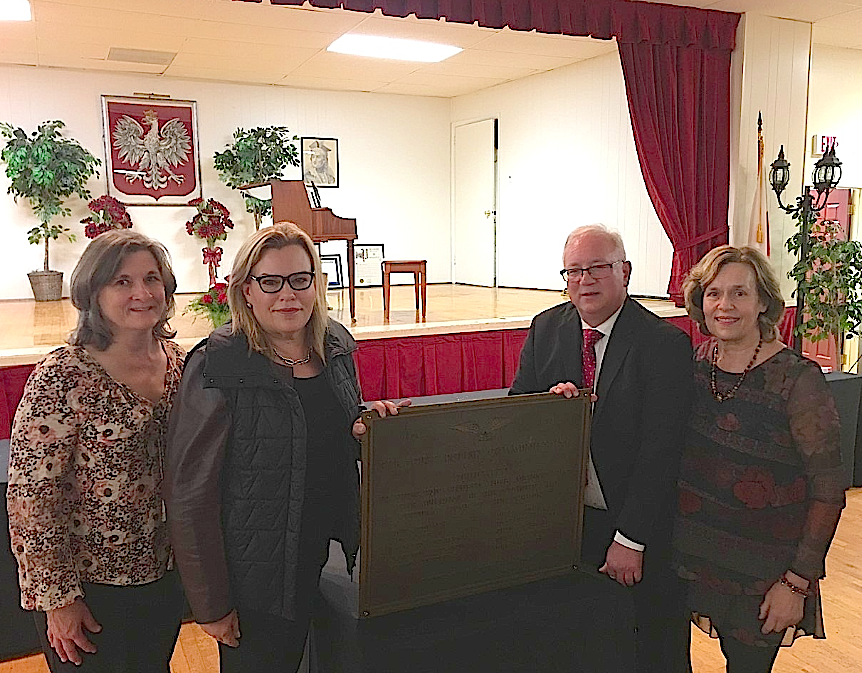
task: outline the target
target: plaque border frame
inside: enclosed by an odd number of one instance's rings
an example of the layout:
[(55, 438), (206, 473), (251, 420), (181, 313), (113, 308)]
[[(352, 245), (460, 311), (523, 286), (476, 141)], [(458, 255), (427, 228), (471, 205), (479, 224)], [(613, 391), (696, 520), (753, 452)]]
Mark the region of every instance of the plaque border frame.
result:
[(467, 591), (449, 590), (426, 595), (420, 600), (402, 600), (375, 607), (368, 606), (370, 601), (368, 584), (362, 582), (363, 569), (373, 563), (373, 549), (370, 542), (371, 533), (367, 522), (371, 520), (371, 492), (374, 478), (370, 467), (373, 448), (375, 423), (387, 422), (374, 411), (363, 411), (361, 417), (367, 428), (361, 442), (362, 476), (360, 490), (361, 518), (362, 522), (360, 544), (362, 561), (360, 565), (358, 599), (358, 615), (360, 619), (370, 618), (463, 597), (515, 586), (562, 575), (580, 570), (583, 530), (584, 495), (589, 455), (589, 446), (592, 410), (589, 390), (582, 390), (578, 397), (567, 398), (551, 393), (541, 393), (482, 399), (425, 404), (418, 406), (399, 408), (399, 415), (407, 415), (440, 412), (445, 407), (487, 407), (497, 404), (511, 404), (530, 405), (555, 400), (584, 406), (583, 426), (580, 430), (583, 449), (580, 458), (581, 485), (577, 495), (576, 514), (574, 518), (575, 532), (575, 556), (567, 567), (554, 567), (524, 575), (493, 579), (486, 582), (471, 585)]

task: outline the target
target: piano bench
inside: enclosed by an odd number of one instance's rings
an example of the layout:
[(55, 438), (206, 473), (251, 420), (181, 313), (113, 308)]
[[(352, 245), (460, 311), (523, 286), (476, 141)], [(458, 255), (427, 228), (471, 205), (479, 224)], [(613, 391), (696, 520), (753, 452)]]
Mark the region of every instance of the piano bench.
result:
[(420, 308), (420, 287), (421, 289), (421, 309), (422, 321), (426, 320), (426, 260), (383, 260), (382, 265), (384, 320), (389, 321), (390, 299), (390, 273), (413, 273), (416, 305), (417, 313)]

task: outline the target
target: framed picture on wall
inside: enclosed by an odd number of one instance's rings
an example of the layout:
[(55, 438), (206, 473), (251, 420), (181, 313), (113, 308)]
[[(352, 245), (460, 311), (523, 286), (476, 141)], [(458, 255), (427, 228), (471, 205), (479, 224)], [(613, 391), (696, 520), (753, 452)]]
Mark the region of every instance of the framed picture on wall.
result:
[(304, 182), (309, 185), (313, 184), (318, 188), (339, 187), (339, 171), (338, 140), (333, 138), (321, 138), (301, 137), (301, 168)]
[(127, 205), (184, 205), (192, 199), (201, 197), (201, 188), (196, 109), (196, 102), (158, 98), (128, 97), (102, 95), (103, 131), (106, 158), (105, 169), (109, 194)]
[(327, 275), (328, 281), (328, 285), (327, 289), (339, 289), (343, 288), (342, 268), (340, 255), (320, 255), (322, 271)]

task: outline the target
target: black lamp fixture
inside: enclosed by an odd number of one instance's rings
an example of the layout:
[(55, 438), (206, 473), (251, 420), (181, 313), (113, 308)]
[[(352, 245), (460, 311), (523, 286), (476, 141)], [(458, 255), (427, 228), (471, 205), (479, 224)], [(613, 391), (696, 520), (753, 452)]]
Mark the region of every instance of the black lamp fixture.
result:
[[(781, 201), (781, 194), (790, 182), (790, 162), (786, 160), (782, 144), (777, 158), (771, 165), (769, 179), (771, 186), (777, 197), (780, 208), (795, 218), (800, 214), (801, 238), (800, 260), (804, 260), (808, 257), (809, 247), (809, 227), (826, 205), (829, 193), (836, 187), (841, 177), (841, 163), (835, 155), (835, 147), (834, 143), (826, 149), (821, 158), (816, 162), (812, 176), (813, 189), (803, 189), (802, 195), (796, 198), (796, 206), (786, 205)], [(796, 330), (794, 336), (795, 350), (801, 353), (802, 340), (798, 333), (798, 329), (802, 322), (804, 307), (804, 299), (799, 287), (797, 287)]]

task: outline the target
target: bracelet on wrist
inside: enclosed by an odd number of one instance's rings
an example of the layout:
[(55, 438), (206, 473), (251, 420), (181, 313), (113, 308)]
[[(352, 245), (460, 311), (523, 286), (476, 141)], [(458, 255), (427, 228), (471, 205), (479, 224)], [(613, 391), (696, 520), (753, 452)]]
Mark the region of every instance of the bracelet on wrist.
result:
[(794, 584), (782, 576), (779, 580), (780, 584), (788, 588), (791, 592), (795, 594), (800, 595), (806, 598), (810, 597), (812, 592), (808, 589), (804, 589)]

